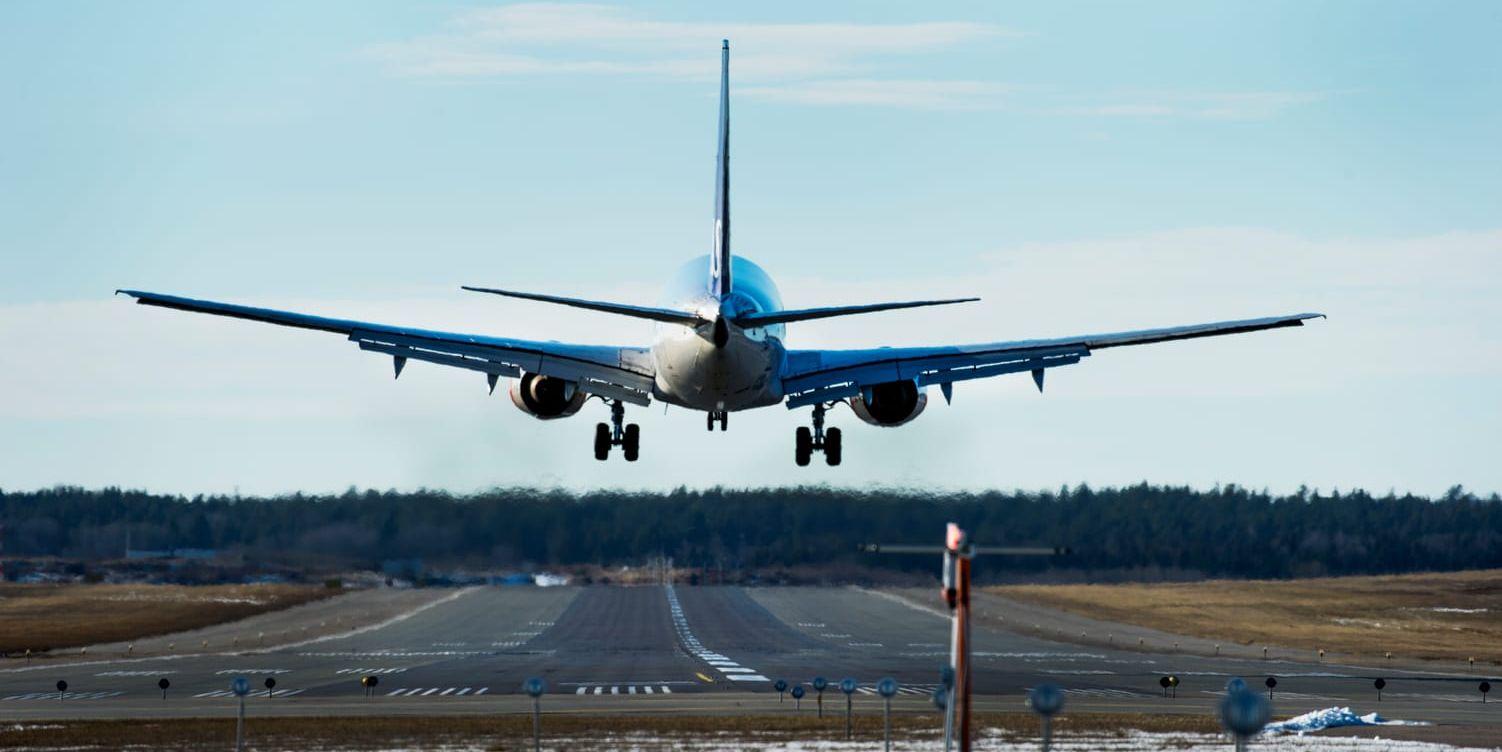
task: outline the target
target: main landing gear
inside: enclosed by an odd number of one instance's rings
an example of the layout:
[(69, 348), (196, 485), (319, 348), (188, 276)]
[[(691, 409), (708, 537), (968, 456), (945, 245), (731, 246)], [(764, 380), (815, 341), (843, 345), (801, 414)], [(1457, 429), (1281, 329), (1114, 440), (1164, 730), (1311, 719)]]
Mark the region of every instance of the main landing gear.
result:
[(812, 427), (798, 427), (795, 437), (795, 461), (798, 466), (806, 466), (810, 464), (811, 456), (814, 451), (819, 451), (824, 454), (826, 462), (830, 467), (840, 465), (842, 458), (842, 433), (838, 427), (824, 428), (824, 420), (826, 409), (825, 404), (816, 404), (813, 409)]
[(610, 404), (611, 408), (611, 424), (597, 423), (594, 441), (594, 454), (596, 459), (602, 461), (607, 459), (612, 446), (621, 446), (625, 461), (632, 462), (638, 460), (640, 430), (638, 424), (624, 424), (624, 406), (620, 400), (612, 400)]
[(728, 424), (728, 411), (721, 410), (717, 411), (709, 411), (707, 414), (707, 431), (715, 431), (715, 423), (718, 422), (722, 432), (727, 430)]

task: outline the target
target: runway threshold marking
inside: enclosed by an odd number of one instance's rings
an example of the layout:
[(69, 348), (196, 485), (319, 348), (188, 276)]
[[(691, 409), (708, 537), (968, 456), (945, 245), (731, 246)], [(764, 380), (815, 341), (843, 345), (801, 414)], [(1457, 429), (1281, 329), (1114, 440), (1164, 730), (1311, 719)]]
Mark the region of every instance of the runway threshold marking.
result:
[[(655, 685), (625, 685), (627, 689), (626, 694), (630, 695), (643, 694), (672, 694), (672, 690), (665, 683)], [(611, 695), (619, 695), (621, 685), (595, 685), (597, 686), (579, 686), (575, 691), (575, 695), (585, 695), (589, 694), (602, 695), (608, 686)]]
[[(235, 696), (231, 690), (211, 690), (213, 691), (204, 692), (193, 695), (194, 698), (212, 699), (215, 698), (226, 698)], [(306, 691), (306, 688), (293, 690), (287, 689), (274, 690), (271, 694), (271, 698), (279, 698), (295, 696)], [(250, 693), (250, 697), (264, 697), (267, 695), (263, 692), (254, 691)]]
[(391, 697), (426, 697), (437, 693), (437, 697), (458, 697), (466, 695), (477, 696), (487, 693), (489, 688), (483, 687), (476, 689), (469, 687), (440, 687), (428, 688), (424, 687), (410, 688), (403, 687), (389, 691), (386, 696)]
[[(61, 693), (61, 701), (78, 700), (91, 700), (104, 699), (123, 695), (124, 691), (93, 691), (91, 692), (67, 692)], [(4, 697), (3, 701), (52, 700), (57, 702), (60, 698), (60, 693), (56, 691), (34, 692), (18, 694)]]

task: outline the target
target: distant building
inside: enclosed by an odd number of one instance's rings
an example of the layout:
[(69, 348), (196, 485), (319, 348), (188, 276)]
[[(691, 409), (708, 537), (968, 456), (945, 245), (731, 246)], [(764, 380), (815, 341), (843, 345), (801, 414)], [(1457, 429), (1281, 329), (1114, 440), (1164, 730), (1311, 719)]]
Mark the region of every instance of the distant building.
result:
[(178, 548), (174, 549), (150, 550), (138, 550), (126, 549), (126, 560), (178, 559), (201, 560), (211, 560), (217, 558), (218, 552), (214, 549), (188, 548)]

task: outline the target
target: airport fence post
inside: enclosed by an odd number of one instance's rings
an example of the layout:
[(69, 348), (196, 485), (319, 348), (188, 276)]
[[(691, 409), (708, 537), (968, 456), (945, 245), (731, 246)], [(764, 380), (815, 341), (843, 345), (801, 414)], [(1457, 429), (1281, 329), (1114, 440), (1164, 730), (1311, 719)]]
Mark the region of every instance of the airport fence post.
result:
[(534, 752), (540, 752), (540, 697), (544, 694), (546, 687), (544, 680), (539, 677), (530, 677), (523, 684), (524, 691), (533, 699), (533, 722)]
[(884, 752), (891, 752), (891, 725), (890, 720), (891, 698), (898, 692), (898, 685), (895, 679), (887, 677), (880, 680), (877, 684), (877, 691), (883, 697), (884, 711)]

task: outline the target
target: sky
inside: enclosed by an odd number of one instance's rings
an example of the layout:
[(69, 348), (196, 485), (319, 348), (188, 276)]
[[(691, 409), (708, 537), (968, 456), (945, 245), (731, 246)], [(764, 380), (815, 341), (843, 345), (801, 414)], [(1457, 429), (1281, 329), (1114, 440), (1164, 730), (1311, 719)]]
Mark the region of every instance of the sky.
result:
[[(0, 489), (112, 485), (189, 494), (544, 485), (578, 489), (817, 483), (947, 490), (1153, 483), (1440, 493), (1457, 482), (1484, 494), (1502, 489), (1502, 51), (1502, 4), (1483, 2), (944, 3), (627, 4), (51, 2), (19, 0), (0, 7)], [(536, 422), (473, 374), (415, 362), (394, 382), (390, 363), (334, 336), (134, 306), (110, 292), (132, 288), (454, 331), (618, 345), (648, 345), (653, 330), (636, 320), (460, 292), (463, 283), (653, 304), (672, 269), (710, 248), (719, 39), (732, 40), (734, 248), (771, 272), (790, 307), (977, 295), (979, 304), (791, 324), (790, 348), (981, 343), (1318, 310), (1330, 316), (1301, 329), (1106, 351), (1052, 373), (1041, 396), (1025, 374), (966, 383), (901, 429), (867, 427), (841, 406), (829, 418), (845, 431), (845, 465), (794, 467), (792, 435), (808, 414), (776, 407), (731, 415), (729, 433), (705, 433), (703, 415), (657, 404), (627, 413), (643, 430), (641, 461), (596, 463), (589, 451), (600, 402), (568, 420)]]

